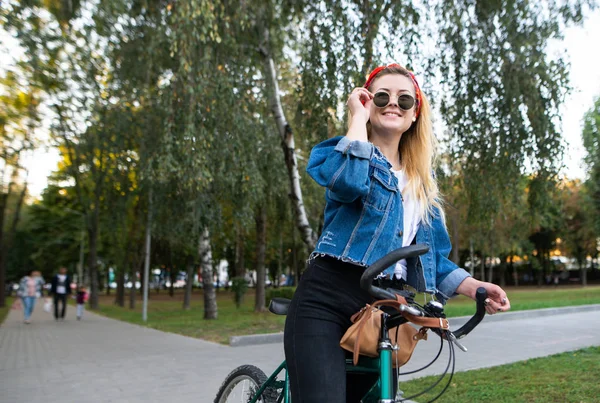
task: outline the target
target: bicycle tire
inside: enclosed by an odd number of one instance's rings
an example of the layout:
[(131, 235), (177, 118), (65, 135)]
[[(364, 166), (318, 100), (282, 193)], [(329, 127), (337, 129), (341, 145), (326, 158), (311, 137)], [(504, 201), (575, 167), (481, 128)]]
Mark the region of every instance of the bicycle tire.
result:
[[(254, 393), (265, 383), (268, 378), (262, 370), (253, 365), (243, 365), (233, 370), (226, 378), (219, 390), (215, 399), (214, 403), (244, 403), (248, 402), (254, 397)], [(267, 387), (260, 398), (256, 403), (276, 403), (278, 400), (278, 393), (276, 389), (271, 387)], [(249, 381), (249, 387), (246, 391), (243, 387), (238, 400), (228, 400), (236, 386), (245, 381)]]

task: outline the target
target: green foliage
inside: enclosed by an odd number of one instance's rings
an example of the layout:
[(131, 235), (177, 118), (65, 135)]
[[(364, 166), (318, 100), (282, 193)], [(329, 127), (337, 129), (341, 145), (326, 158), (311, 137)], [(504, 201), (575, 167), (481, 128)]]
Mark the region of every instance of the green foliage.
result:
[(235, 277), (231, 280), (232, 282), (231, 289), (233, 293), (234, 300), (237, 307), (240, 308), (243, 302), (244, 296), (248, 290), (248, 286), (245, 278), (241, 277)]
[(596, 237), (600, 237), (600, 97), (598, 97), (593, 106), (584, 116), (584, 125), (582, 134), (584, 146), (586, 150), (586, 155), (585, 160), (588, 166), (589, 171), (589, 175), (585, 184), (590, 205), (590, 209), (586, 212), (590, 216)]
[(82, 213), (78, 209), (74, 188), (63, 188), (55, 186), (50, 186), (43, 192), (41, 201), (25, 207), (22, 224), (17, 232), (15, 248), (16, 252), (9, 261), (9, 279), (23, 275), (23, 271), (28, 268), (40, 270), (45, 278), (47, 279), (57, 271), (59, 266), (64, 266), (74, 273), (76, 269), (75, 263), (79, 261), (79, 251), (81, 231), (85, 230)]
[(266, 290), (265, 304), (268, 305), (273, 298), (281, 298), (292, 299), (296, 289), (296, 287), (280, 287), (276, 288), (270, 288)]
[(559, 129), (556, 125), (561, 115), (560, 106), (568, 89), (568, 66), (562, 58), (553, 58), (544, 51), (549, 40), (560, 35), (563, 25), (580, 21), (585, 1), (563, 2), (517, 2), (505, 0), (490, 2), (458, 2), (443, 0), (437, 2), (436, 14), (441, 36), (439, 40), (439, 59), (444, 91), (440, 106), (449, 129), (452, 157), (460, 161), (469, 210), (469, 222), (486, 224), (501, 212), (511, 196), (516, 190), (527, 165), (541, 178), (550, 180), (560, 167), (563, 147)]
[[(5, 146), (9, 119), (24, 137), (36, 115), (32, 105), (47, 101), (53, 139), (64, 158), (52, 180), (68, 193), (62, 196), (52, 187), (40, 204), (53, 209), (63, 205), (84, 213), (89, 234), (85, 250), (119, 271), (139, 267), (151, 188), (153, 196), (153, 263), (175, 270), (197, 255), (199, 234), (205, 227), (210, 230), (214, 261), (229, 257), (241, 240), (248, 268), (255, 259), (254, 211), (258, 205), (267, 207), (266, 265), (276, 272), (293, 269), (307, 252), (296, 232), (281, 144), (268, 102), (263, 61), (258, 51), (264, 27), (268, 28), (270, 49), (277, 69), (282, 106), (294, 133), (299, 171), (304, 173), (310, 150), (317, 142), (345, 132), (345, 101), (352, 88), (363, 83), (367, 72), (377, 64), (396, 60), (415, 70), (441, 111), (450, 134), (444, 190), (455, 211), (461, 240), (474, 238), (480, 254), (505, 255), (532, 252), (526, 236), (542, 227), (556, 229), (561, 208), (554, 191), (562, 147), (556, 118), (568, 86), (565, 63), (545, 54), (548, 38), (559, 37), (565, 25), (580, 21), (586, 1), (521, 2), (498, 0), (492, 2), (410, 1), (332, 1), (251, 0), (237, 3), (208, 0), (173, 2), (108, 0), (94, 3), (46, 1), (11, 2), (0, 8), (3, 28), (17, 39), (24, 50), (17, 81), (7, 75), (17, 90), (1, 96), (0, 123)], [(20, 251), (9, 267), (77, 262), (77, 224), (52, 225), (61, 213), (45, 213), (33, 207), (15, 242)], [(304, 176), (301, 184), (309, 222), (318, 233), (322, 227), (323, 189)], [(591, 155), (597, 155), (597, 117), (591, 110), (585, 132)], [(598, 205), (599, 169), (594, 168), (585, 194)], [(429, 92), (440, 76), (444, 97)], [(428, 43), (437, 43), (433, 54), (424, 53)], [(599, 167), (596, 157), (589, 157), (590, 166)], [(524, 166), (530, 166), (534, 173), (526, 175)], [(64, 246), (51, 258), (59, 243)]]

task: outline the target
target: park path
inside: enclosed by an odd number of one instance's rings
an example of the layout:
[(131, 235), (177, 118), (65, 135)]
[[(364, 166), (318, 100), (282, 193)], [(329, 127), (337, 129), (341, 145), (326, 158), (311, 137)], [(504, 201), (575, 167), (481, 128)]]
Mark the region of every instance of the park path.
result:
[[(75, 321), (75, 308), (69, 305), (66, 321), (56, 322), (38, 303), (30, 325), (23, 324), (20, 310), (11, 310), (5, 322), (0, 327), (0, 402), (150, 402), (211, 403), (223, 379), (236, 366), (245, 363), (253, 363), (267, 372), (272, 371), (283, 359), (282, 343), (230, 347), (174, 334), (166, 333), (110, 319), (88, 312), (82, 321)], [(600, 304), (565, 314), (556, 310), (547, 315), (514, 313), (510, 320), (484, 321), (464, 342), (469, 349), (467, 353), (457, 352), (457, 371), (498, 365), (535, 357), (543, 356), (600, 344)], [(435, 336), (431, 335), (430, 342), (421, 342), (406, 370), (422, 365), (434, 356), (439, 346)], [(421, 375), (439, 373), (445, 366), (443, 359)]]

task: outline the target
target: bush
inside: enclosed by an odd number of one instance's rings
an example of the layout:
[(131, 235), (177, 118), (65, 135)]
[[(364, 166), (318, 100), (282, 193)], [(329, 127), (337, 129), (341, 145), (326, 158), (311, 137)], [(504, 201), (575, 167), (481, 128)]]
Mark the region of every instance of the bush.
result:
[(234, 295), (234, 301), (238, 309), (242, 305), (243, 298), (248, 288), (246, 280), (242, 277), (234, 277), (232, 280), (231, 290), (233, 291)]
[(296, 287), (280, 287), (278, 288), (270, 288), (266, 290), (265, 299), (266, 305), (268, 306), (271, 300), (276, 297), (281, 298), (285, 298), (290, 299), (293, 297)]

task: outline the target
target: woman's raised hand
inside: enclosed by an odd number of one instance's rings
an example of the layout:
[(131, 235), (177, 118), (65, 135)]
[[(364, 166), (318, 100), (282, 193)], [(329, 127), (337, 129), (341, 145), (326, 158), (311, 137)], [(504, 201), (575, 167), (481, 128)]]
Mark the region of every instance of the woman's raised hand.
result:
[(363, 118), (365, 123), (369, 120), (371, 103), (373, 98), (373, 94), (363, 87), (358, 87), (353, 90), (348, 99), (347, 104), (352, 117), (352, 119), (359, 118)]

